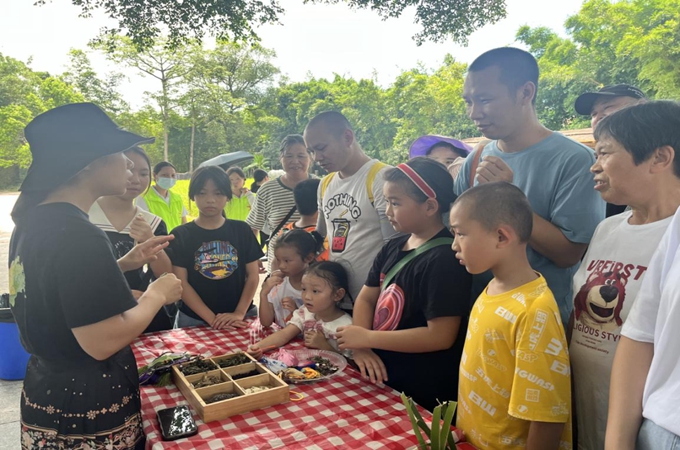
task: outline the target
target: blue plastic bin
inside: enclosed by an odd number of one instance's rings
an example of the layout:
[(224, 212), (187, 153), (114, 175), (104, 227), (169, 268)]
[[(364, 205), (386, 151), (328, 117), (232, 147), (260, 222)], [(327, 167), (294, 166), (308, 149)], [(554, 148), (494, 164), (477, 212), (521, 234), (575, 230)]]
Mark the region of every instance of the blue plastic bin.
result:
[(26, 352), (21, 343), (17, 326), (14, 318), (9, 308), (0, 308), (0, 379), (9, 380), (19, 380), (24, 379), (30, 354)]

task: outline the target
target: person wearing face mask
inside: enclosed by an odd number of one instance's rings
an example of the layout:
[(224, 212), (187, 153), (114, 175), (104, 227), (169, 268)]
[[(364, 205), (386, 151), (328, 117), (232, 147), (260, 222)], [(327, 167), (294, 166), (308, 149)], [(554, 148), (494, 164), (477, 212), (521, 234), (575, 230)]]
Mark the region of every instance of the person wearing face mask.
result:
[(162, 161), (154, 166), (153, 172), (153, 176), (155, 183), (144, 195), (137, 198), (136, 202), (136, 206), (151, 213), (161, 217), (166, 224), (169, 232), (178, 226), (187, 223), (187, 211), (183, 205), (181, 197), (170, 190), (176, 183), (176, 169), (170, 162)]

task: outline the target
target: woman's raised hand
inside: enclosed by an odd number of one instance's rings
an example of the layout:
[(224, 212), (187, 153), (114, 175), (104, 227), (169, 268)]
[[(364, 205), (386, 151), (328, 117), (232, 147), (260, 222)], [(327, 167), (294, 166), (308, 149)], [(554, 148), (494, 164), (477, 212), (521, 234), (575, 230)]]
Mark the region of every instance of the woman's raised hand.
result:
[(170, 241), (174, 239), (174, 235), (169, 235), (165, 236), (155, 236), (145, 241), (134, 246), (133, 249), (124, 256), (118, 260), (119, 266), (123, 272), (137, 269), (146, 264), (156, 261), (158, 257), (157, 255), (167, 247)]

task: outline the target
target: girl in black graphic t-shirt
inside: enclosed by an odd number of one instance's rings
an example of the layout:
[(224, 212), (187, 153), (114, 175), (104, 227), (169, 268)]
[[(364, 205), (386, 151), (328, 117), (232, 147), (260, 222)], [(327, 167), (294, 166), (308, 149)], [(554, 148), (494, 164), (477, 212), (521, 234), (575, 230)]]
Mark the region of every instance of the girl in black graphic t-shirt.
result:
[(228, 220), (223, 215), (224, 207), (231, 197), (230, 180), (224, 171), (217, 166), (200, 168), (193, 173), (190, 183), (189, 195), (199, 209), (199, 217), (194, 221), (176, 228), (172, 232), (176, 239), (170, 244), (175, 275), (182, 281), (184, 291), (176, 325), (180, 327), (206, 324), (216, 329), (229, 329), (245, 327), (244, 317), (257, 315), (252, 302), (259, 280), (258, 260), (264, 255), (251, 229), (245, 222)]
[(442, 214), (448, 212), (455, 197), (453, 193), (453, 180), (442, 164), (424, 157), (419, 157), (386, 172), (384, 191), (388, 203), (386, 214), (396, 231), (410, 235), (395, 238), (386, 244), (376, 257), (364, 287), (360, 293), (354, 306), (353, 325), (338, 332), (338, 341), (341, 349), (352, 349), (354, 359), (364, 376), (375, 382), (383, 382), (413, 398), (417, 403), (431, 410), (437, 405), (437, 401), (457, 400), (458, 373), (466, 326), (471, 283), (471, 277), (457, 261), (451, 247), (454, 237), (443, 225)]
[(61, 106), (38, 116), (26, 127), (25, 133), (33, 158), (12, 215), (16, 225), (10, 245), (10, 304), (20, 332), (22, 343), (31, 355), (27, 368), (20, 402), (22, 448), (99, 448), (144, 449), (138, 377), (135, 358), (129, 345), (147, 326), (162, 306), (181, 297), (181, 283), (172, 275), (161, 277), (136, 302), (122, 273), (153, 261), (167, 243), (169, 237), (155, 237), (137, 246), (117, 261), (107, 236), (89, 221), (86, 213), (100, 196), (124, 194), (131, 164), (122, 152), (133, 146), (150, 140), (121, 130), (95, 105), (86, 103)]

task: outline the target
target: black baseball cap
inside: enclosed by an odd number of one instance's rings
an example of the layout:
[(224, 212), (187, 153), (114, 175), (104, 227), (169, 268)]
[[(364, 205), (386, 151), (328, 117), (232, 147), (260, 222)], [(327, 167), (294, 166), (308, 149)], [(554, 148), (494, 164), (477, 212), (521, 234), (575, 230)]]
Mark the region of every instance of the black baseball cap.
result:
[(612, 98), (617, 97), (629, 97), (637, 99), (646, 99), (646, 97), (640, 89), (634, 86), (626, 84), (608, 85), (595, 92), (589, 92), (582, 94), (576, 99), (574, 107), (577, 113), (583, 115), (590, 115), (593, 107), (596, 101), (601, 98), (606, 97)]

